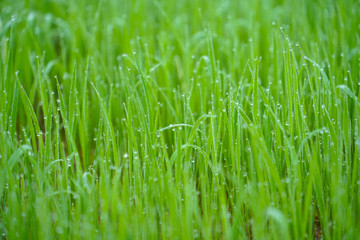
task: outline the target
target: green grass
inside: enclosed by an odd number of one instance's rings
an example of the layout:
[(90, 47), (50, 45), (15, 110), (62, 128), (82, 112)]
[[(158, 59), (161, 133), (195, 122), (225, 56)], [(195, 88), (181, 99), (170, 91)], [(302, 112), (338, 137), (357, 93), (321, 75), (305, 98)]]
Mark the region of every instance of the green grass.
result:
[(0, 4), (0, 227), (1, 239), (310, 239), (359, 239), (360, 225), (360, 14), (360, 2), (355, 0), (301, 0), (238, 1), (234, 0), (125, 1), (109, 0), (2, 0)]

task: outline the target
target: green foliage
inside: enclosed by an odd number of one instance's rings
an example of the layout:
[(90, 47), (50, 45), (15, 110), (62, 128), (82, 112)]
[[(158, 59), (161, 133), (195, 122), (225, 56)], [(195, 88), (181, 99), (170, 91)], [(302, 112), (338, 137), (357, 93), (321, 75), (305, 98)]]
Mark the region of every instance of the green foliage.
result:
[(330, 1), (292, 0), (247, 1), (225, 0), (204, 1), (196, 0), (165, 1), (69, 0), (2, 0), (0, 4), (0, 227), (1, 239), (294, 239), (356, 239), (360, 230), (360, 136), (359, 128), (360, 106), (360, 2), (355, 0)]

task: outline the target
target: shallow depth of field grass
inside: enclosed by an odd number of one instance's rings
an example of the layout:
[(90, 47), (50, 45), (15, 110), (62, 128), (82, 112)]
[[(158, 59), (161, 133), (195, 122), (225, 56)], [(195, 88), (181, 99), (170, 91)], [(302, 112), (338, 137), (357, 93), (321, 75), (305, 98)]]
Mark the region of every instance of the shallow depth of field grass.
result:
[(301, 0), (238, 1), (234, 0), (123, 1), (119, 0), (2, 0), (0, 7), (0, 239), (297, 239), (359, 239), (360, 221), (360, 2), (355, 0)]

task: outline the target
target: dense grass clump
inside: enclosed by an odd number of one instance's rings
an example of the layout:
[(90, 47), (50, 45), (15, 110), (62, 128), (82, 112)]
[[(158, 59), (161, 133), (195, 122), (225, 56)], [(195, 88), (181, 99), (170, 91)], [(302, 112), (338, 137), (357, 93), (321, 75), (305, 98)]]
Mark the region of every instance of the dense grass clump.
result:
[(2, 0), (0, 4), (0, 227), (1, 239), (274, 239), (359, 239), (360, 225), (360, 2), (355, 0), (302, 0), (237, 1), (233, 0), (126, 1), (118, 0)]

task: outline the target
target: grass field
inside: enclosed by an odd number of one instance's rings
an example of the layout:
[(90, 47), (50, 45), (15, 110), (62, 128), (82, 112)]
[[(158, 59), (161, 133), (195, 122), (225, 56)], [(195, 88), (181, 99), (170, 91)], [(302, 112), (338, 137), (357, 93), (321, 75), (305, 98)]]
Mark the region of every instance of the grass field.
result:
[(266, 1), (204, 0), (136, 0), (2, 0), (0, 4), (0, 232), (0, 239), (264, 239), (360, 239), (360, 0), (272, 0)]

